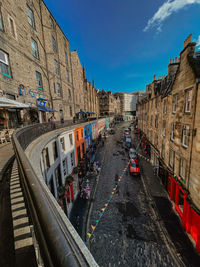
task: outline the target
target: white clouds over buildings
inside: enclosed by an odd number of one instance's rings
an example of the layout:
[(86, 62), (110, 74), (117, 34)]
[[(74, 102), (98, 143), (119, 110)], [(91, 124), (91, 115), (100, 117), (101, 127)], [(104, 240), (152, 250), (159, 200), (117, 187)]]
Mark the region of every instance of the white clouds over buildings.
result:
[(146, 26), (143, 30), (144, 31), (146, 31), (153, 27), (157, 27), (157, 31), (161, 31), (161, 27), (164, 20), (174, 13), (178, 11), (186, 6), (194, 4), (200, 4), (200, 0), (167, 0), (158, 10), (151, 19), (150, 18)]

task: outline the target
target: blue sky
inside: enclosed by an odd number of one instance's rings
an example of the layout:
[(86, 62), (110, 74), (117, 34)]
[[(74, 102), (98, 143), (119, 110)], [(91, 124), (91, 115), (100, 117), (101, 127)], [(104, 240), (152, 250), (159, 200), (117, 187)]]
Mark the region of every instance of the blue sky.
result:
[(87, 78), (91, 81), (94, 77), (96, 88), (103, 89), (114, 92), (129, 92), (145, 89), (145, 85), (151, 82), (154, 74), (161, 76), (167, 74), (167, 67), (170, 59), (178, 56), (183, 47), (183, 42), (191, 32), (194, 40), (200, 45), (200, 0), (112, 0), (45, 0), (45, 2), (67, 37), (70, 43), (70, 51), (77, 49), (81, 62), (85, 64)]

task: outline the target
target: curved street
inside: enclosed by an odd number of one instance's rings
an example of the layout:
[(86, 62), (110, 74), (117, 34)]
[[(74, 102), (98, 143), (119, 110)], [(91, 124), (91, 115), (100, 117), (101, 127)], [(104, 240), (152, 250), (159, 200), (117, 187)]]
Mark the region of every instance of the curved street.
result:
[[(118, 185), (119, 191), (114, 194), (105, 211), (102, 216), (100, 221), (89, 240), (89, 247), (95, 259), (100, 266), (176, 266), (172, 257), (162, 238), (156, 223), (154, 215), (150, 206), (150, 200), (145, 192), (141, 177), (132, 177), (127, 170)], [(90, 225), (89, 229), (91, 233), (91, 225), (95, 226), (102, 208), (104, 208), (116, 183), (116, 175), (121, 175), (129, 160), (128, 155), (123, 146), (123, 142), (118, 142), (123, 140), (123, 130), (127, 124), (124, 123), (117, 127), (116, 133), (108, 137), (105, 143), (104, 153), (104, 157), (95, 196), (92, 205), (92, 209), (90, 217)], [(134, 137), (132, 132), (132, 138)]]

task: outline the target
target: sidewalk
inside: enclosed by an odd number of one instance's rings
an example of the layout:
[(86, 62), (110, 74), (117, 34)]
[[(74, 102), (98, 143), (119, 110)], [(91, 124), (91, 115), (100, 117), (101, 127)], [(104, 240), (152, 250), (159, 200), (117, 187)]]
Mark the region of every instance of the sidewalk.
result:
[[(170, 249), (175, 247), (176, 253), (180, 260), (187, 266), (200, 266), (200, 255), (196, 251), (188, 237), (184, 229), (181, 224), (180, 220), (173, 209), (173, 207), (168, 195), (158, 176), (155, 176), (153, 172), (153, 167), (150, 163), (145, 160), (141, 158), (140, 161), (141, 171), (145, 184), (146, 189), (147, 188), (148, 192), (152, 199), (152, 203), (151, 204), (155, 210), (157, 214), (161, 228), (164, 228), (164, 235), (169, 235), (166, 238), (169, 243)], [(141, 147), (138, 151), (139, 153), (148, 158), (145, 154)], [(137, 141), (138, 144), (138, 138)], [(166, 234), (165, 232), (166, 228)]]
[(7, 143), (9, 144), (6, 144), (0, 147), (0, 180), (1, 182), (3, 178), (2, 176), (4, 171), (8, 165), (10, 161), (10, 160), (14, 155), (14, 153), (13, 148), (11, 143)]
[[(70, 215), (70, 221), (73, 225), (82, 239), (82, 240), (86, 242), (86, 231), (88, 214), (90, 207), (90, 206), (93, 200), (93, 195), (98, 176), (98, 173), (96, 176), (94, 173), (90, 173), (88, 176), (84, 177), (84, 179), (83, 183), (85, 184), (87, 179), (89, 181), (88, 183), (91, 189), (90, 195), (90, 199), (82, 199), (80, 196), (80, 192), (78, 195), (73, 205)], [(101, 157), (102, 143), (100, 143), (98, 147), (95, 156), (95, 160), (93, 161), (99, 161), (101, 167)], [(76, 219), (78, 215), (79, 217), (79, 222), (77, 226), (76, 224)]]

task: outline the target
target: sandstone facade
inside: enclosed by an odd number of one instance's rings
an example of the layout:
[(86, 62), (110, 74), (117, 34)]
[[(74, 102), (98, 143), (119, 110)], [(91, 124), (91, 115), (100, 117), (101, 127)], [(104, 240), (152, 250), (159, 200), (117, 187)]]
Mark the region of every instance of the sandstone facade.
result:
[(198, 89), (200, 80), (200, 66), (199, 53), (195, 51), (195, 44), (192, 40), (191, 34), (184, 42), (184, 46), (179, 59), (170, 60), (168, 68), (168, 75), (158, 79), (154, 76), (153, 82), (146, 86), (146, 95), (138, 104), (138, 127), (144, 134), (144, 138), (146, 138), (151, 147), (151, 158), (155, 166), (159, 166), (160, 162), (176, 177), (183, 188), (189, 191), (189, 196), (196, 206), (200, 209), (200, 174), (199, 170), (200, 154), (200, 122), (199, 118), (200, 94)]

